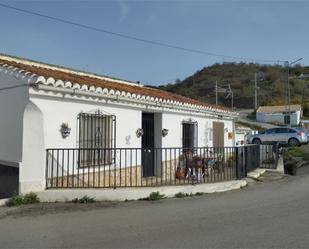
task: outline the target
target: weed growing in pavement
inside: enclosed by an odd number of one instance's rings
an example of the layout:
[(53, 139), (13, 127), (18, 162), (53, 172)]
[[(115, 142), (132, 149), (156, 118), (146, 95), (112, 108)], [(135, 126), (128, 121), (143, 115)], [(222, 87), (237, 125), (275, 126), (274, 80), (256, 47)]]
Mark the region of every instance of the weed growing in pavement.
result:
[(25, 204), (35, 204), (40, 202), (40, 200), (36, 193), (31, 192), (27, 194), (23, 196), (24, 195), (15, 195), (6, 202), (6, 206), (19, 206)]
[(89, 203), (93, 203), (95, 202), (95, 198), (89, 197), (86, 195), (81, 198), (76, 198), (72, 199), (72, 201), (70, 202), (75, 203), (82, 203), (84, 204)]
[(164, 198), (165, 195), (164, 194), (160, 194), (158, 190), (157, 192), (154, 192), (150, 193), (148, 197), (139, 199), (139, 200), (143, 200), (154, 201), (159, 200), (163, 198)]

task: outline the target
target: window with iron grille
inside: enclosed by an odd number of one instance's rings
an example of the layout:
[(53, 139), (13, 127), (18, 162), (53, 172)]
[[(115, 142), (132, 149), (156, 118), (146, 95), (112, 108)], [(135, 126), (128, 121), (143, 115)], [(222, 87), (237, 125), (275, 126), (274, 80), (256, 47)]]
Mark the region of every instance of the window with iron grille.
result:
[(114, 149), (115, 145), (115, 120), (116, 120), (114, 115), (105, 115), (100, 113), (96, 114), (80, 113), (78, 117), (79, 131), (79, 140), (78, 142), (80, 151), (79, 152), (79, 164), (81, 167), (88, 166), (98, 166), (102, 165), (111, 164), (113, 160)]

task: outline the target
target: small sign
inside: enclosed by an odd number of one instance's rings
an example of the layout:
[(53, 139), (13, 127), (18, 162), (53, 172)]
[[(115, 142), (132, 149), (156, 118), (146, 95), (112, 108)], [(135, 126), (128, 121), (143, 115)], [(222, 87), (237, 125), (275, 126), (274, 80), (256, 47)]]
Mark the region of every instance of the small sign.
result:
[(233, 133), (232, 132), (228, 132), (228, 138), (229, 140), (233, 139)]

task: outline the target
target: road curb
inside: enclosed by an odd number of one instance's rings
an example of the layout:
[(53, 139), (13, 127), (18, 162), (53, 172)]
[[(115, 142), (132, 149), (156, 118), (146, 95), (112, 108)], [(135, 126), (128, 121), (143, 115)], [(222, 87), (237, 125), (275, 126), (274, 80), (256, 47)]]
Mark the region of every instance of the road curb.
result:
[(10, 199), (0, 199), (0, 206), (5, 206), (5, 203)]
[(81, 198), (86, 195), (87, 196), (93, 198), (98, 201), (115, 201), (136, 200), (148, 197), (150, 193), (155, 192), (159, 192), (169, 198), (175, 196), (175, 194), (181, 192), (187, 194), (195, 194), (201, 192), (206, 194), (222, 192), (239, 189), (247, 185), (247, 180), (236, 180), (227, 182), (213, 183), (202, 184), (192, 185), (172, 186), (156, 187), (139, 187), (129, 188), (107, 189), (66, 189), (48, 190), (42, 191), (37, 193), (39, 197), (42, 202), (57, 202), (70, 201), (75, 198)]
[(259, 169), (255, 169), (255, 170), (248, 173), (247, 176), (248, 178), (257, 179), (266, 172), (266, 169), (265, 169), (257, 168)]

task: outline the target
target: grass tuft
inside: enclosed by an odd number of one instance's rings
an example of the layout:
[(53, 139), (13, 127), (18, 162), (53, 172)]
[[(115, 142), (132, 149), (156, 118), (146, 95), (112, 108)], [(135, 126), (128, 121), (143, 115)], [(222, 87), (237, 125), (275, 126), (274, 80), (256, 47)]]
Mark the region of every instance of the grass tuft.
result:
[(89, 203), (93, 203), (95, 202), (95, 198), (89, 197), (86, 195), (81, 198), (76, 198), (72, 199), (72, 201), (70, 202), (75, 203), (82, 203), (84, 204)]
[(40, 200), (36, 193), (31, 192), (23, 196), (21, 195), (15, 195), (6, 202), (6, 206), (18, 206), (26, 204), (35, 204), (40, 202)]
[(140, 200), (156, 201), (161, 199), (164, 198), (165, 195), (164, 194), (160, 194), (158, 190), (157, 192), (154, 192), (150, 193), (148, 197), (139, 199)]

